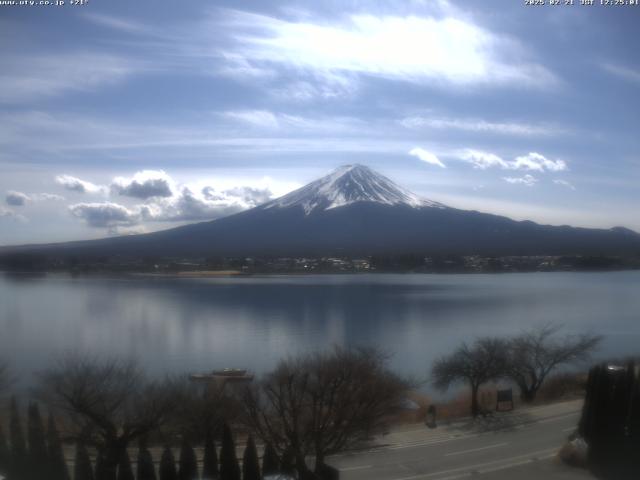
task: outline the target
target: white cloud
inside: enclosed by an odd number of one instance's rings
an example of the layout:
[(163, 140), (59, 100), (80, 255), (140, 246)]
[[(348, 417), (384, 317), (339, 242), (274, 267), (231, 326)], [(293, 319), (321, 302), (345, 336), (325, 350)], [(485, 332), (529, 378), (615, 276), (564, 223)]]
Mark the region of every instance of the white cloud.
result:
[(218, 188), (211, 185), (177, 185), (164, 171), (140, 171), (130, 179), (117, 178), (112, 191), (116, 193), (123, 191), (129, 196), (147, 201), (133, 206), (127, 206), (112, 202), (77, 203), (69, 207), (70, 213), (77, 218), (84, 220), (88, 226), (96, 228), (107, 228), (111, 234), (130, 233), (144, 227), (146, 222), (178, 222), (211, 220), (254, 207), (271, 199), (273, 195), (269, 188), (243, 185), (224, 188)]
[(557, 135), (566, 131), (558, 128), (551, 128), (533, 124), (519, 123), (489, 122), (479, 119), (430, 118), (419, 116), (412, 116), (400, 120), (400, 124), (408, 128), (414, 129), (424, 127), (436, 129), (448, 129), (486, 133), (493, 133), (503, 135), (530, 136), (548, 136)]
[(159, 202), (148, 205), (149, 209), (149, 219), (159, 221), (184, 221), (211, 220), (220, 217), (229, 215), (244, 210), (245, 206), (231, 200), (224, 196), (216, 197), (212, 195), (208, 199), (198, 192), (194, 192), (187, 187), (184, 187), (178, 196), (165, 202)]
[(183, 221), (210, 220), (242, 211), (256, 206), (269, 200), (273, 195), (269, 189), (244, 186), (235, 187), (227, 189), (219, 189), (212, 186), (205, 186), (200, 189), (187, 186), (183, 186), (179, 193), (171, 198), (158, 200), (145, 206), (145, 219), (156, 221)]
[(531, 187), (535, 185), (538, 181), (536, 178), (528, 174), (522, 177), (503, 177), (503, 180), (511, 184), (517, 184), (526, 186)]
[(635, 83), (640, 84), (640, 70), (624, 66), (617, 65), (606, 63), (600, 66), (606, 71), (622, 79)]
[(419, 147), (416, 147), (409, 151), (409, 155), (414, 156), (418, 158), (425, 163), (441, 167), (442, 169), (447, 167), (440, 161), (436, 155)]
[(497, 167), (505, 169), (508, 168), (508, 163), (500, 157), (492, 153), (473, 149), (466, 149), (458, 153), (458, 156), (463, 160), (472, 164), (474, 168), (485, 169), (492, 167)]
[(24, 223), (28, 221), (28, 219), (24, 216), (4, 207), (0, 206), (0, 219), (4, 218), (17, 221), (18, 222)]
[(37, 201), (64, 201), (66, 198), (62, 196), (57, 194), (43, 193), (38, 193), (40, 194), (36, 194), (32, 195), (32, 198)]
[(3, 59), (3, 72), (0, 76), (0, 83), (3, 87), (0, 91), (0, 103), (20, 103), (38, 98), (57, 95), (70, 91), (87, 91), (107, 85), (117, 83), (135, 71), (130, 61), (116, 56), (99, 53), (79, 53), (77, 54), (51, 55), (44, 57), (15, 57)]
[(23, 206), (32, 201), (30, 197), (24, 193), (16, 191), (8, 191), (5, 197), (6, 203), (11, 206)]
[(111, 191), (117, 194), (142, 199), (147, 199), (153, 197), (171, 197), (173, 194), (172, 190), (173, 181), (163, 170), (145, 170), (136, 173), (132, 178), (118, 177), (114, 178), (111, 185)]
[(134, 209), (130, 209), (122, 205), (110, 202), (96, 202), (94, 203), (80, 203), (69, 206), (69, 210), (72, 215), (85, 221), (88, 226), (102, 228), (110, 228), (120, 226), (129, 226), (137, 224), (141, 219), (141, 210), (138, 208)]
[(224, 62), (224, 66), (217, 68), (216, 72), (221, 75), (232, 77), (235, 81), (243, 82), (268, 79), (277, 77), (276, 73), (273, 69), (260, 67), (254, 65), (245, 58), (239, 55), (233, 54), (229, 52), (223, 52), (221, 56)]
[(526, 170), (542, 172), (545, 170), (555, 172), (567, 170), (567, 164), (562, 160), (551, 160), (540, 154), (535, 152), (531, 152), (525, 155), (517, 157), (513, 162), (509, 162), (509, 169), (518, 170)]
[(262, 15), (234, 11), (226, 20), (226, 25), (238, 44), (224, 52), (234, 58), (242, 58), (249, 65), (259, 67), (266, 65), (280, 64), (293, 70), (322, 74), (322, 72), (372, 75), (424, 84), (433, 84), (433, 80), (452, 85), (487, 84), (545, 85), (555, 80), (553, 74), (540, 65), (520, 60), (527, 57), (526, 50), (513, 39), (497, 35), (465, 19), (452, 17), (352, 15), (340, 24), (314, 23), (310, 20), (298, 21), (286, 21)]
[[(344, 134), (362, 134), (371, 131), (370, 124), (359, 119), (351, 117), (333, 116), (329, 117), (323, 116), (300, 116), (262, 110), (240, 110), (223, 112), (223, 116), (243, 123), (258, 130), (271, 130), (280, 129), (288, 137), (306, 134), (311, 135), (337, 133)], [(278, 138), (277, 142), (286, 142), (289, 138)], [(254, 143), (260, 142), (256, 138)]]
[(553, 182), (554, 183), (558, 185), (560, 185), (575, 191), (576, 190), (575, 186), (571, 183), (565, 180), (558, 179), (554, 179)]
[(471, 149), (465, 149), (455, 153), (459, 158), (474, 165), (474, 168), (485, 169), (495, 167), (507, 170), (516, 170), (546, 172), (544, 171), (555, 172), (564, 171), (568, 169), (566, 162), (562, 160), (552, 160), (536, 152), (531, 152), (525, 155), (519, 156), (512, 161), (507, 161), (495, 154), (489, 152)]
[(269, 201), (273, 196), (273, 194), (269, 188), (258, 188), (245, 186), (235, 187), (218, 192), (212, 186), (208, 186), (202, 189), (202, 192), (205, 197), (210, 200), (225, 198), (234, 198), (238, 199), (242, 202), (246, 203), (249, 208)]
[[(204, 124), (200, 119), (179, 124), (169, 121), (158, 124), (153, 121), (143, 122), (122, 120), (117, 122), (98, 117), (32, 111), (24, 113), (0, 114), (0, 123), (5, 129), (0, 136), (0, 146), (4, 150), (19, 149), (28, 142), (30, 148), (44, 154), (52, 151), (61, 152), (66, 157), (81, 160), (97, 151), (105, 151), (115, 155), (120, 155), (127, 150), (136, 149), (131, 155), (139, 155), (142, 149), (155, 149), (150, 154), (169, 160), (175, 160), (175, 153), (168, 148), (178, 148), (186, 154), (191, 153), (185, 149), (201, 150), (210, 155), (213, 148), (217, 154), (234, 155), (261, 152), (394, 152), (408, 150), (412, 145), (406, 141), (379, 136), (380, 129), (390, 127), (377, 125), (370, 120), (339, 116), (319, 116), (305, 117), (273, 113), (285, 135), (274, 135), (272, 130), (261, 131), (264, 127), (252, 126), (259, 134), (246, 128), (246, 121), (243, 129), (218, 121)], [(79, 138), (76, 125), (83, 125), (83, 135)], [(211, 116), (217, 120), (225, 115), (216, 113)], [(35, 138), (32, 131), (38, 131), (39, 135)]]
[(308, 79), (291, 82), (280, 88), (275, 88), (270, 93), (280, 101), (308, 102), (318, 99), (325, 100), (338, 99), (348, 97), (354, 94), (359, 89), (359, 81), (354, 75), (338, 74), (328, 72), (321, 75), (315, 75)]
[(66, 189), (73, 192), (82, 193), (102, 193), (106, 191), (105, 187), (97, 185), (87, 181), (82, 180), (76, 177), (69, 175), (63, 174), (55, 177), (55, 181)]
[(153, 30), (149, 27), (140, 23), (114, 16), (95, 13), (85, 13), (83, 17), (92, 22), (98, 25), (122, 32), (133, 34), (152, 34)]
[(244, 110), (242, 111), (233, 111), (225, 112), (225, 116), (235, 120), (237, 120), (257, 126), (263, 127), (278, 128), (279, 123), (276, 117), (272, 112), (261, 110)]
[(66, 199), (61, 195), (46, 193), (26, 194), (22, 192), (12, 191), (8, 191), (5, 199), (7, 204), (13, 206), (23, 206), (31, 202), (62, 201)]

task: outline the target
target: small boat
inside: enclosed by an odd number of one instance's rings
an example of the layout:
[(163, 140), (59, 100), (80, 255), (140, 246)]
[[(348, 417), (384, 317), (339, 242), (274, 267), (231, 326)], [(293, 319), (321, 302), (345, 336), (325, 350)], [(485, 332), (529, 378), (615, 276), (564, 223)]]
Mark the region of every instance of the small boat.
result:
[(241, 369), (223, 368), (225, 369), (218, 370), (214, 370), (210, 373), (215, 376), (235, 377), (239, 377), (246, 376), (247, 370), (245, 369)]
[(223, 368), (225, 369), (214, 370), (209, 373), (196, 373), (190, 375), (190, 379), (196, 381), (249, 381), (253, 380), (254, 374), (248, 373), (246, 369), (241, 369)]

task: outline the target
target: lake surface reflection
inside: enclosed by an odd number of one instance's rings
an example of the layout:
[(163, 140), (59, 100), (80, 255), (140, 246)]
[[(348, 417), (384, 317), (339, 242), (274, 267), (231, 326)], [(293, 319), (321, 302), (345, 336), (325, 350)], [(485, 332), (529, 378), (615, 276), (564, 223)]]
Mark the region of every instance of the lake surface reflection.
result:
[(398, 371), (425, 378), (433, 359), (448, 352), (460, 342), (481, 335), (507, 335), (551, 321), (564, 324), (566, 333), (595, 332), (606, 336), (599, 357), (640, 353), (640, 272), (613, 272), (609, 273), (543, 273), (491, 275), (384, 275), (262, 276), (201, 279), (132, 277), (73, 277), (65, 275), (47, 275), (39, 278), (0, 276), (0, 356), (10, 360), (13, 371), (21, 377), (24, 386), (30, 381), (32, 372), (46, 368), (59, 353), (68, 350), (135, 356), (151, 373), (204, 371), (222, 367), (245, 367), (259, 373), (271, 368), (283, 356), (335, 345), (378, 345), (393, 353), (391, 363)]

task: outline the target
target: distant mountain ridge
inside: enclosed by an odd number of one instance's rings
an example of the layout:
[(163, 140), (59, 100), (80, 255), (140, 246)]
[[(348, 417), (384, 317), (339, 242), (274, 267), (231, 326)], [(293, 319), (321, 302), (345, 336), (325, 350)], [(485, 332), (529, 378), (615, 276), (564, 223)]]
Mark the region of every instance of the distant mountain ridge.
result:
[(360, 165), (347, 165), (282, 197), (246, 211), (212, 221), (188, 225), (153, 233), (49, 245), (0, 248), (0, 253), (28, 252), (56, 256), (112, 256), (117, 255), (138, 257), (153, 256), (177, 257), (228, 256), (301, 256), (398, 254), (521, 255), (571, 255), (575, 254), (640, 255), (640, 234), (619, 226), (610, 230), (542, 225), (529, 221), (517, 221), (501, 216), (452, 208), (437, 202), (421, 198), (367, 167)]

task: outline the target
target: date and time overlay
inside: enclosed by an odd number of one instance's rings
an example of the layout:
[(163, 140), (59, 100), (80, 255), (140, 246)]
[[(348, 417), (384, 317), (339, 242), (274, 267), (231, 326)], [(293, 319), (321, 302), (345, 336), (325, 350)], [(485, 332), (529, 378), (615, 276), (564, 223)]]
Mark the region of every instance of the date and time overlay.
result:
[[(610, 7), (640, 7), (640, 0), (520, 0), (524, 6), (538, 7), (551, 6), (561, 6), (570, 7), (574, 6), (593, 7), (599, 6)], [(86, 6), (96, 0), (64, 0), (0, 0), (0, 7), (71, 7)]]

